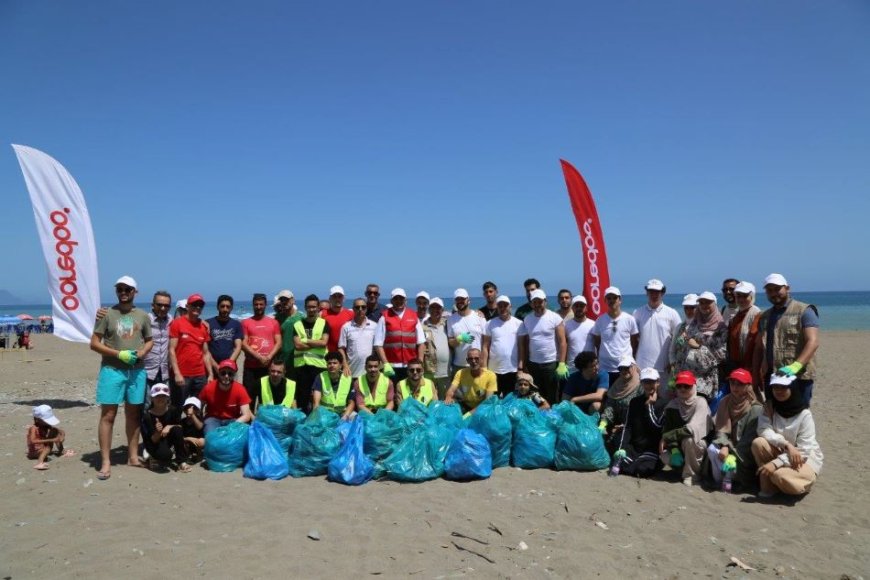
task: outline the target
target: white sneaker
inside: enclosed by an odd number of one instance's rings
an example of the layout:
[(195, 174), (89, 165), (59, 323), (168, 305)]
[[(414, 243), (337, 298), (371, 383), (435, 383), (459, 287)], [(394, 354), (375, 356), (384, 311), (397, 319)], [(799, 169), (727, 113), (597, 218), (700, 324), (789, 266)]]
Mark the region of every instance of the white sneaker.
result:
[(690, 487), (693, 486), (694, 482), (692, 477), (687, 477), (683, 479), (682, 483), (686, 486)]

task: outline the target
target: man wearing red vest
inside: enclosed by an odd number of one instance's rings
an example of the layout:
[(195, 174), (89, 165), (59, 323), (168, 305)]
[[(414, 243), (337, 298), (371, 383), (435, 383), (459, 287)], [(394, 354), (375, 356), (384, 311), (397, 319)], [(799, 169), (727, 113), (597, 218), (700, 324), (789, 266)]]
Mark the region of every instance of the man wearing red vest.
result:
[(384, 365), (384, 374), (392, 379), (396, 383), (401, 380), (407, 378), (407, 363), (413, 359), (423, 359), (425, 352), (425, 339), (422, 327), (416, 313), (410, 309), (406, 308), (406, 292), (401, 288), (394, 288), (391, 293), (391, 307), (383, 311), (383, 316), (379, 319), (375, 334), (374, 343), (376, 353)]

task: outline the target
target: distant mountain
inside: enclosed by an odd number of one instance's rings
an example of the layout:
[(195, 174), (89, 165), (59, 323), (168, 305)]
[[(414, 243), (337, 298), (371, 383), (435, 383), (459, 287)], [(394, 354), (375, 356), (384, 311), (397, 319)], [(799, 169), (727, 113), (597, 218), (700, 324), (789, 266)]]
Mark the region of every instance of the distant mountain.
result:
[(4, 289), (0, 289), (0, 305), (13, 305), (24, 304), (25, 302), (21, 299)]

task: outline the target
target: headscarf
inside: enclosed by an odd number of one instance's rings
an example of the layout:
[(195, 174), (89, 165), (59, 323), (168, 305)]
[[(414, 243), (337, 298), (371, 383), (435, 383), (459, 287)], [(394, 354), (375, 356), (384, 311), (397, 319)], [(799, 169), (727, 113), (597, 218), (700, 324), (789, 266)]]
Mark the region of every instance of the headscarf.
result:
[(774, 412), (784, 418), (789, 418), (798, 414), (808, 407), (804, 400), (803, 393), (793, 384), (790, 388), (790, 397), (784, 401), (779, 401), (771, 394), (770, 400)]
[(728, 394), (721, 400), (715, 416), (715, 427), (716, 431), (731, 434), (734, 427), (737, 423), (750, 409), (752, 405), (756, 403), (755, 393), (750, 385), (746, 390), (746, 394), (742, 399), (738, 399), (733, 392)]
[(693, 386), (691, 394), (688, 398), (683, 399), (676, 395), (669, 403), (666, 408), (678, 409), (680, 416), (685, 422), (693, 437), (696, 442), (700, 442), (707, 434), (709, 430), (710, 416), (710, 411), (706, 399), (697, 395), (696, 387)]
[(718, 309), (714, 307), (710, 314), (705, 315), (699, 306), (689, 326), (693, 326), (697, 328), (698, 332), (706, 334), (715, 332), (720, 326), (724, 324), (724, 320)]
[(626, 381), (623, 377), (622, 372), (610, 387), (607, 392), (607, 398), (614, 400), (621, 400), (631, 396), (637, 392), (640, 385), (640, 380), (638, 368), (634, 363), (630, 366), (631, 377)]

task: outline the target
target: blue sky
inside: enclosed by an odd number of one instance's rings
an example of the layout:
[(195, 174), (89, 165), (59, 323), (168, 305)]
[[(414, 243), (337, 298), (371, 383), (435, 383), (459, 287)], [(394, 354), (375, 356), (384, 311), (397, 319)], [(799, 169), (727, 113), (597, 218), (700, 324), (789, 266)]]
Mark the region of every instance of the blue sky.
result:
[(820, 2), (417, 3), (169, 2), (0, 1), (1, 77), (0, 170), (4, 249), (0, 253), (1, 287), (25, 299), (48, 301), (44, 266), (27, 193), (10, 143), (28, 144), (57, 158), (80, 183), (92, 215), (104, 299), (111, 299), (111, 283), (124, 272), (134, 275), (145, 293), (164, 286), (177, 295), (266, 292), (324, 293), (335, 282), (357, 295), (368, 281), (442, 293), (461, 285), (477, 294), (483, 281), (493, 278), (508, 294), (520, 294), (523, 278), (536, 276), (552, 295), (560, 287), (581, 288), (581, 249), (558, 160), (565, 157), (582, 172), (596, 199), (608, 250), (612, 281), (626, 292), (641, 292), (646, 279), (659, 276), (676, 293), (717, 287), (726, 275), (758, 282), (770, 271), (780, 271), (800, 290), (870, 289), (870, 269), (863, 267), (870, 185), (870, 5), (862, 1)]

